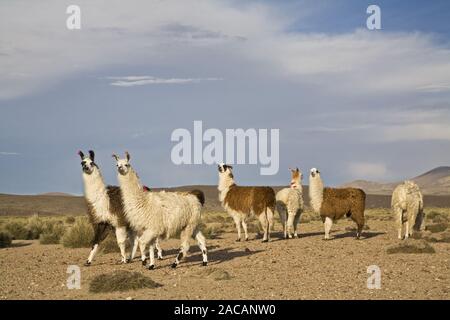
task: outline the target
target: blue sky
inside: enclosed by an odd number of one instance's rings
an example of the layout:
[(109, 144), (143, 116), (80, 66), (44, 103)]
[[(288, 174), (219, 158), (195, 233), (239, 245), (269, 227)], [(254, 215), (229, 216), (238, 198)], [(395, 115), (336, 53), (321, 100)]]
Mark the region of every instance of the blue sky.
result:
[[(177, 127), (192, 130), (193, 120), (202, 120), (205, 128), (280, 128), (280, 172), (273, 176), (259, 176), (259, 166), (243, 165), (235, 166), (235, 175), (239, 184), (287, 184), (289, 180), (288, 166), (298, 166), (305, 172), (312, 167), (320, 168), (326, 184), (335, 185), (354, 179), (393, 181), (413, 176), (440, 165), (448, 165), (450, 154), (450, 3), (446, 1), (323, 1), (192, 1), (130, 1), (78, 1), (82, 14), (82, 30), (68, 31), (65, 26), (67, 1), (3, 1), (0, 7), (0, 193), (37, 193), (55, 191), (82, 194), (81, 175), (77, 150), (94, 149), (106, 181), (115, 185), (116, 175), (111, 154), (128, 150), (143, 181), (151, 187), (193, 184), (217, 184), (216, 166), (198, 165), (175, 166), (170, 160), (171, 132)], [(370, 31), (365, 28), (368, 4), (380, 5), (382, 17), (382, 30)], [(144, 85), (116, 86), (118, 80), (138, 76), (156, 80)]]

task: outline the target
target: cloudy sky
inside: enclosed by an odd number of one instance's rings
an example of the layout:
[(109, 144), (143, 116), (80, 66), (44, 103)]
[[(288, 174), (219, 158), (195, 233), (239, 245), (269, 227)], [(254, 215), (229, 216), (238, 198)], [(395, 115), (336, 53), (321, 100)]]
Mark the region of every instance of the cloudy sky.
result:
[[(312, 167), (320, 168), (326, 184), (335, 185), (354, 179), (393, 181), (416, 175), (437, 166), (450, 164), (450, 5), (447, 0), (423, 1), (394, 0), (390, 1), (214, 1), (80, 1), (13, 1), (0, 2), (0, 192), (25, 194), (55, 191), (82, 194), (81, 173), (77, 150), (94, 149), (106, 181), (115, 185), (116, 175), (111, 153), (129, 151), (136, 169), (145, 184), (155, 187), (194, 184), (217, 184), (217, 171), (214, 165), (173, 165), (170, 156), (172, 147), (171, 134), (177, 128), (193, 129), (193, 120), (202, 120), (204, 128), (275, 128), (280, 129), (280, 170), (276, 176), (260, 176), (258, 165), (235, 165), (235, 176), (240, 184), (287, 184), (289, 179), (288, 167), (297, 166), (305, 171)], [(372, 3), (381, 7), (382, 30), (371, 31), (366, 28), (367, 8)], [(81, 30), (67, 30), (66, 7), (76, 3), (81, 9)]]

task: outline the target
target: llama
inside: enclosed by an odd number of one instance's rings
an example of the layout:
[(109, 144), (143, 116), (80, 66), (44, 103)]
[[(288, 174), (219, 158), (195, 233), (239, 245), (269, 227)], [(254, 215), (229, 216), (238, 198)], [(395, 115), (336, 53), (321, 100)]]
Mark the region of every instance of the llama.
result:
[(343, 216), (350, 217), (357, 225), (356, 239), (360, 239), (361, 234), (364, 224), (364, 215), (366, 194), (363, 190), (355, 188), (324, 188), (321, 178), (319, 170), (313, 167), (310, 172), (309, 182), (310, 180), (309, 188), (310, 204), (314, 211), (320, 215), (324, 224), (325, 234), (324, 240), (330, 239), (329, 235), (333, 222), (343, 217)]
[(207, 255), (206, 240), (199, 228), (201, 217), (201, 209), (204, 196), (202, 192), (198, 190), (191, 192), (168, 192), (162, 191), (158, 192), (148, 191), (144, 191), (137, 174), (130, 164), (130, 154), (126, 152), (126, 159), (120, 159), (117, 155), (113, 155), (116, 161), (119, 183), (122, 191), (125, 213), (131, 227), (138, 231), (140, 249), (144, 250), (150, 245), (149, 255), (150, 261), (147, 267), (151, 270), (155, 268), (154, 253), (153, 247), (158, 238), (169, 238), (179, 234), (181, 239), (181, 248), (177, 256), (171, 267), (176, 268), (182, 258), (187, 255), (190, 246), (189, 241), (191, 237), (196, 239), (201, 250), (203, 259), (203, 266), (207, 266)]
[(304, 207), (302, 191), (302, 174), (297, 167), (295, 170), (291, 169), (291, 179), (290, 188), (284, 188), (276, 194), (276, 208), (280, 216), (280, 218), (283, 228), (284, 238), (298, 237), (297, 230), (297, 225)]
[(219, 194), (219, 199), (223, 207), (233, 219), (236, 225), (238, 236), (237, 241), (241, 241), (241, 224), (244, 230), (245, 241), (248, 241), (247, 225), (246, 221), (250, 216), (254, 215), (258, 216), (259, 220), (264, 231), (263, 242), (268, 242), (270, 239), (270, 231), (273, 225), (273, 214), (275, 210), (275, 193), (273, 189), (269, 187), (241, 186), (236, 185), (232, 171), (232, 166), (224, 164), (218, 165), (219, 177), (219, 182), (218, 186)]
[[(136, 244), (134, 233), (129, 227), (123, 208), (120, 188), (116, 186), (105, 186), (101, 173), (98, 166), (94, 161), (95, 156), (94, 151), (89, 150), (89, 155), (85, 156), (82, 151), (77, 152), (81, 158), (82, 174), (84, 185), (84, 192), (88, 210), (87, 211), (90, 221), (94, 229), (94, 237), (92, 241), (92, 248), (85, 264), (87, 266), (91, 265), (100, 243), (104, 240), (111, 229), (115, 229), (116, 237), (122, 258), (122, 263), (127, 263), (133, 258), (136, 250)], [(133, 246), (131, 257), (126, 257), (126, 244), (127, 238)]]
[(414, 230), (418, 231), (423, 230), (424, 226), (423, 197), (418, 185), (412, 181), (407, 180), (395, 188), (392, 195), (391, 203), (392, 211), (396, 216), (396, 220), (398, 231), (398, 239), (402, 239), (402, 230), (404, 225), (405, 232), (404, 237), (406, 239), (412, 235)]

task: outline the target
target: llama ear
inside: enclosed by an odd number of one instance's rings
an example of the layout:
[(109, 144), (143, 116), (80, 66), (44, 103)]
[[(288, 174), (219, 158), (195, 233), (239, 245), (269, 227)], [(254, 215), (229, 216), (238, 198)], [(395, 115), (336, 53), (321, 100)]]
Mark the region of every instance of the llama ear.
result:
[(117, 162), (119, 159), (119, 157), (115, 154), (113, 154), (112, 156)]
[(95, 155), (94, 151), (92, 150), (87, 151), (89, 152), (89, 156), (92, 161), (94, 161)]
[(80, 150), (79, 152), (78, 150), (78, 154), (82, 160), (84, 159), (84, 155), (82, 151)]
[(298, 167), (296, 167), (296, 171), (299, 172), (300, 171)]
[(125, 153), (127, 161), (130, 161), (130, 155), (127, 150)]

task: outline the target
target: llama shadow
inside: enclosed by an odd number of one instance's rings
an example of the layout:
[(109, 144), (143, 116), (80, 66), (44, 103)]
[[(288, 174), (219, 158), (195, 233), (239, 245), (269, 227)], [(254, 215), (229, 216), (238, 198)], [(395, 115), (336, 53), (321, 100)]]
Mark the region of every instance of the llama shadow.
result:
[[(386, 232), (370, 232), (364, 231), (366, 232), (362, 232), (361, 237), (359, 240), (364, 240), (368, 239), (381, 235), (386, 234)], [(331, 240), (338, 239), (347, 238), (349, 237), (356, 238), (356, 232), (352, 231), (349, 231), (344, 233), (335, 235)]]
[[(252, 255), (264, 251), (262, 250), (247, 250), (245, 249), (237, 251), (231, 251), (237, 248), (223, 248), (223, 249), (212, 251), (208, 251), (208, 256), (209, 264), (219, 264), (223, 262), (233, 260), (233, 259)], [(186, 258), (186, 262), (202, 262), (202, 254), (197, 254), (195, 255), (191, 255)]]

